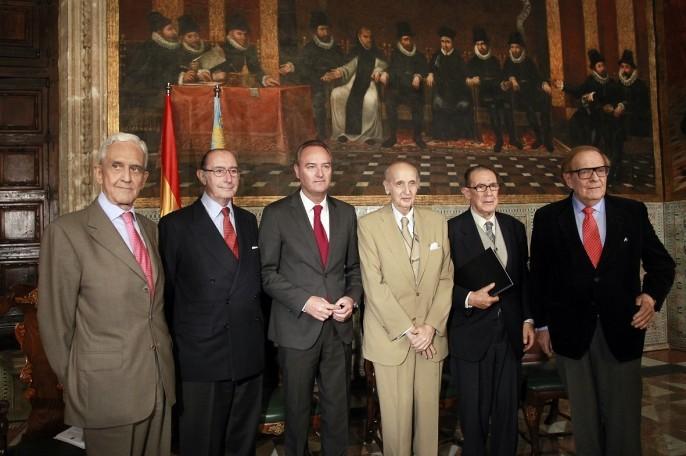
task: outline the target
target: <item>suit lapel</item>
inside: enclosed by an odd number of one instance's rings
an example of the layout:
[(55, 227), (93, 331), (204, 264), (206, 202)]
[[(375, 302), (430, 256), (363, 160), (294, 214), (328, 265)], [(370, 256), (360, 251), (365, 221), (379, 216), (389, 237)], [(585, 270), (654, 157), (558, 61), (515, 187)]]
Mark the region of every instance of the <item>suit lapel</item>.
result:
[[(198, 244), (204, 248), (219, 264), (225, 264), (232, 260), (232, 255), (222, 237), (202, 204), (201, 200), (197, 199), (193, 204), (193, 222), (190, 227), (194, 234)], [(239, 249), (240, 247), (240, 238), (239, 240)]]
[(576, 263), (580, 265), (584, 265), (593, 269), (593, 266), (586, 252), (582, 241), (580, 238), (576, 222), (572, 201), (572, 197), (570, 195), (558, 216), (558, 223), (565, 238), (571, 254), (577, 257)]
[(87, 219), (89, 233), (95, 241), (109, 251), (123, 262), (136, 274), (144, 281), (147, 281), (140, 266), (137, 262), (133, 254), (129, 249), (119, 233), (100, 206), (97, 200), (89, 206)]
[(606, 232), (605, 241), (599, 262), (598, 269), (604, 268), (612, 259), (617, 257), (615, 254), (620, 248), (623, 241), (622, 233), (623, 219), (617, 209), (612, 203), (611, 198), (605, 197), (605, 204)]
[(159, 290), (157, 282), (159, 277), (159, 266), (161, 263), (157, 246), (157, 240), (153, 238), (154, 233), (149, 233), (147, 229), (148, 224), (141, 221), (141, 219), (137, 217), (137, 221), (143, 237), (146, 247), (147, 245), (148, 252), (151, 262), (153, 273), (153, 282), (155, 285), (155, 290)]
[(505, 267), (509, 274), (512, 274), (512, 268), (515, 263), (512, 260), (516, 253), (515, 251), (516, 247), (514, 240), (514, 233), (510, 223), (496, 213), (496, 218), (498, 222), (498, 226), (500, 230), (500, 235), (502, 236), (507, 252), (507, 263)]
[(429, 258), (429, 247), (431, 242), (434, 242), (431, 238), (431, 230), (426, 226), (419, 210), (415, 207), (414, 212), (414, 225), (415, 241), (419, 246), (419, 273), (417, 279), (417, 286), (421, 283), (424, 273), (427, 267), (427, 263)]
[(406, 275), (409, 282), (415, 284), (415, 278), (405, 246), (405, 242), (395, 219), (391, 206), (388, 205), (380, 210), (384, 211), (383, 218), (384, 232), (388, 233), (386, 238), (389, 249), (397, 259), (398, 263), (404, 265), (401, 269), (402, 269)]
[[(301, 239), (308, 254), (304, 256), (311, 258), (310, 261), (321, 269), (323, 266), (321, 262), (321, 258), (314, 234), (313, 229), (300, 196), (300, 190), (291, 195), (291, 203), (293, 210), (290, 214), (294, 223), (294, 233), (303, 233), (297, 238)], [(331, 231), (332, 222), (330, 211), (330, 219), (329, 228)], [(329, 208), (332, 206), (329, 203)]]
[(462, 241), (464, 252), (465, 252), (462, 258), (461, 264), (463, 264), (480, 254), (485, 250), (474, 218), (469, 210), (463, 213), (463, 219), (460, 227), (462, 234)]
[(342, 244), (342, 240), (339, 235), (342, 227), (342, 223), (340, 211), (339, 211), (335, 200), (328, 196), (327, 198), (329, 217), (329, 255), (327, 263), (327, 271), (331, 266), (335, 262), (331, 260), (336, 257), (336, 251)]

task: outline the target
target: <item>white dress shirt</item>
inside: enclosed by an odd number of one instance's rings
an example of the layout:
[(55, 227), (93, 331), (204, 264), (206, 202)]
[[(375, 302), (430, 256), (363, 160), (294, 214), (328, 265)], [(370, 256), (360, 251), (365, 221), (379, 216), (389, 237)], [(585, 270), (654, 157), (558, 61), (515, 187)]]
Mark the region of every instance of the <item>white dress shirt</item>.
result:
[(391, 206), (397, 226), (402, 232), (402, 225), (401, 218), (406, 217), (409, 221), (408, 225), (408, 229), (410, 233), (414, 234), (414, 208), (411, 208), (407, 215), (402, 214), (392, 203)]
[[(301, 199), (306, 211), (310, 225), (314, 228), (314, 206), (318, 203), (315, 203), (308, 198), (301, 189), (300, 194)], [(328, 240), (330, 239), (329, 222), (329, 213), (327, 200), (326, 195), (320, 204), (322, 207), (320, 218), (326, 234)]]
[[(223, 225), (224, 217), (222, 213), (224, 206), (222, 206), (210, 197), (206, 192), (202, 194), (201, 201), (206, 211), (222, 238), (224, 237), (224, 232)], [(231, 200), (226, 207), (229, 209), (230, 220), (237, 234), (237, 227), (236, 227), (234, 211)]]
[[(592, 206), (594, 210), (593, 214), (592, 214), (597, 224), (602, 244), (604, 247), (606, 235), (606, 222), (605, 201), (603, 197), (596, 205)], [(583, 221), (585, 217), (583, 210), (586, 206), (573, 194), (572, 201), (576, 224), (580, 239), (583, 244)]]
[[(113, 224), (116, 230), (122, 238), (130, 251), (133, 253), (133, 247), (130, 240), (122, 214), (127, 211), (109, 201), (105, 194), (101, 192), (98, 197), (98, 202), (108, 218)], [(145, 240), (138, 224), (136, 215), (133, 207), (127, 212), (131, 212), (133, 216), (133, 224), (143, 243), (145, 246)]]

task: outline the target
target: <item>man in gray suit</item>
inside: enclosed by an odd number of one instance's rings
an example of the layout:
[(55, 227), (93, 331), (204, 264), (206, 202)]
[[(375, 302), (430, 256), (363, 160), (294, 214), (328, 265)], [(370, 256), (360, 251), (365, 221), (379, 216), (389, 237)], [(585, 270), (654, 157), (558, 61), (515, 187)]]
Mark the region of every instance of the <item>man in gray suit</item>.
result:
[(294, 171), (301, 184), (299, 191), (265, 207), (259, 231), (263, 288), (273, 299), (268, 335), (278, 346), (286, 399), (286, 420), (285, 443), (287, 456), (301, 456), (306, 452), (313, 384), (316, 376), (319, 389), (322, 417), (322, 452), (329, 456), (346, 454), (348, 438), (349, 381), (351, 369), (352, 314), (362, 293), (357, 243), (357, 221), (353, 207), (328, 195), (332, 176), (332, 155), (325, 143), (313, 139), (302, 144), (297, 151)]
[(95, 178), (103, 188), (98, 198), (84, 210), (65, 215), (49, 225), (43, 237), (40, 256), (38, 318), (43, 345), (51, 366), (64, 386), (65, 423), (83, 428), (87, 453), (96, 456), (166, 456), (170, 454), (170, 409), (175, 399), (172, 346), (163, 311), (164, 277), (157, 245), (157, 228), (153, 222), (134, 211), (133, 204), (147, 178), (147, 146), (136, 135), (117, 133), (106, 139), (100, 149), (99, 161), (95, 168)]

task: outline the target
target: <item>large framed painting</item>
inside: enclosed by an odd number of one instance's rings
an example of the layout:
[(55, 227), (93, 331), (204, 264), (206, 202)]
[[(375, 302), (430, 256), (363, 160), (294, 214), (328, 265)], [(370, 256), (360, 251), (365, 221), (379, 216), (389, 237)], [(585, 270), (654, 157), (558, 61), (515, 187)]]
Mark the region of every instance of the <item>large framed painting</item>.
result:
[(572, 146), (594, 143), (611, 157), (610, 191), (653, 202), (662, 198), (662, 173), (656, 96), (654, 2), (640, 0), (424, 0), (420, 2), (294, 0), (108, 0), (109, 81), (108, 129), (135, 132), (149, 144), (151, 177), (143, 193), (144, 204), (154, 207), (159, 199), (159, 144), (166, 85), (170, 83), (182, 195), (188, 201), (200, 192), (194, 173), (201, 156), (210, 148), (216, 97), (220, 103), (225, 145), (237, 153), (241, 172), (241, 203), (258, 207), (293, 191), (298, 185), (292, 171), (293, 154), (299, 142), (317, 137), (329, 143), (334, 155), (334, 194), (356, 205), (375, 205), (385, 201), (382, 184), (383, 171), (390, 162), (401, 157), (416, 163), (421, 175), (421, 201), (434, 204), (462, 204), (460, 187), (464, 170), (475, 163), (488, 163), (498, 171), (505, 203), (545, 202), (567, 194), (559, 178), (559, 166)]

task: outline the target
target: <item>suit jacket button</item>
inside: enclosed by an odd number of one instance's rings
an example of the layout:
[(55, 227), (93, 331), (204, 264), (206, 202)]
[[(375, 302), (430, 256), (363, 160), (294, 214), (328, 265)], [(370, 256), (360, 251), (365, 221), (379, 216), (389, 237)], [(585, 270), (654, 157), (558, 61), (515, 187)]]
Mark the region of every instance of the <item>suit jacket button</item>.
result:
[(420, 293), (418, 292), (416, 292), (416, 296), (420, 296)]
[(215, 279), (210, 279), (210, 284), (214, 285), (215, 283)]
[(224, 325), (224, 329), (229, 329), (230, 327), (230, 326), (228, 323)]
[(148, 287), (146, 286), (144, 286), (143, 291), (146, 293), (150, 292), (149, 291)]
[(599, 279), (601, 278), (597, 276), (593, 278), (593, 282), (595, 283), (599, 283), (601, 279)]
[(150, 345), (150, 349), (154, 351), (155, 350), (155, 346), (156, 345), (152, 344)]

